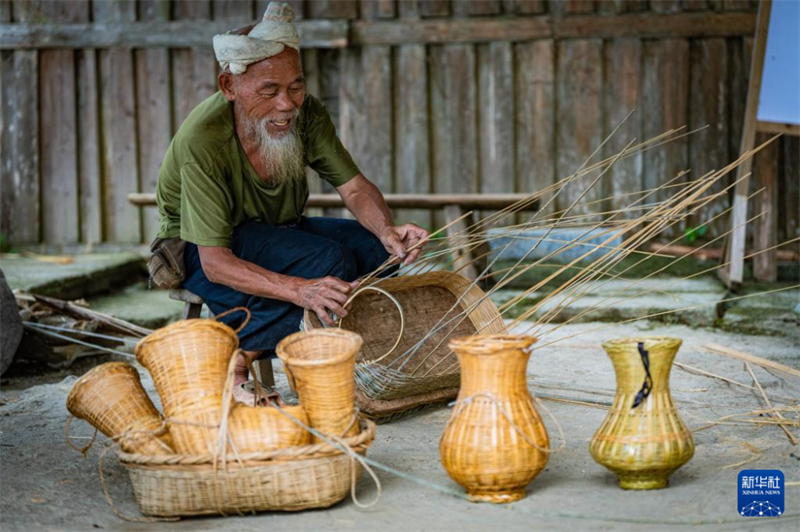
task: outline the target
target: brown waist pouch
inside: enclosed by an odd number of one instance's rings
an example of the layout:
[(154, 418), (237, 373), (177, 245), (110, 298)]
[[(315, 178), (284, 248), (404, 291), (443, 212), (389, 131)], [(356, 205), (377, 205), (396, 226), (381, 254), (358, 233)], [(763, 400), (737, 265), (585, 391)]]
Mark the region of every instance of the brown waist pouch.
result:
[(184, 264), (184, 254), (186, 246), (186, 242), (181, 239), (177, 238), (157, 238), (152, 242), (150, 250), (152, 254), (147, 263), (147, 265), (151, 280), (158, 286), (164, 289), (178, 289), (185, 278), (186, 274)]

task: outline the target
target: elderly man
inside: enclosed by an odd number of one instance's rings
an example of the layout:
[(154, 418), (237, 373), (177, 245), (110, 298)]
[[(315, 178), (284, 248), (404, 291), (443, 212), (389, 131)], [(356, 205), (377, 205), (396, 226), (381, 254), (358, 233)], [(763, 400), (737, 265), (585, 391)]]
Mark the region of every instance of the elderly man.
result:
[[(218, 79), (220, 90), (196, 107), (178, 130), (165, 156), (157, 186), (161, 239), (179, 238), (188, 243), (184, 251), (185, 288), (203, 298), (214, 314), (236, 307), (247, 306), (252, 318), (239, 334), (242, 349), (250, 359), (272, 354), (279, 340), (299, 329), (303, 309), (313, 310), (325, 324), (334, 325), (329, 313), (346, 316), (344, 305), (358, 278), (380, 267), (393, 254), (407, 265), (416, 259), (420, 249), (408, 250), (429, 236), (426, 230), (412, 224), (395, 226), (382, 194), (361, 172), (337, 136), (330, 115), (318, 99), (307, 94), (292, 11), (288, 4), (271, 2), (262, 21), (245, 34), (223, 34), (214, 38), (215, 53), (222, 69)], [(334, 186), (358, 221), (302, 216), (309, 191), (304, 167), (308, 166)], [(236, 384), (247, 380), (246, 360), (240, 358)], [(253, 400), (240, 386), (235, 387), (237, 400)], [(241, 322), (242, 316), (229, 315), (224, 320), (233, 326)]]

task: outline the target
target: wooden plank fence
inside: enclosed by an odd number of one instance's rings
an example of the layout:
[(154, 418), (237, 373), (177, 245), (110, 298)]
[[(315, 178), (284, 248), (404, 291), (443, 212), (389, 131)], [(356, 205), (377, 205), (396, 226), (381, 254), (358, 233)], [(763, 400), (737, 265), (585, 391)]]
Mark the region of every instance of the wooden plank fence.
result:
[[(631, 139), (648, 139), (670, 128), (710, 126), (695, 136), (623, 161), (589, 198), (613, 197), (606, 205), (598, 203), (585, 211), (624, 207), (623, 193), (660, 184), (686, 168), (695, 176), (720, 167), (737, 156), (757, 4), (748, 0), (567, 0), (559, 2), (536, 0), (294, 0), (309, 91), (322, 99), (333, 115), (340, 135), (363, 169), (386, 193), (505, 193), (538, 191), (577, 169), (632, 109), (637, 111), (601, 152), (605, 157), (622, 149)], [(216, 90), (217, 67), (210, 44), (214, 34), (252, 22), (264, 12), (267, 0), (0, 0), (0, 186), (0, 232), (10, 244), (145, 243), (153, 237), (159, 224), (154, 210), (135, 208), (125, 199), (130, 192), (153, 192), (161, 162), (171, 137), (194, 106)], [(781, 186), (774, 218), (781, 240), (800, 235), (798, 182), (800, 139), (786, 136), (755, 167)], [(430, 226), (442, 223), (442, 215), (423, 210), (403, 210), (397, 217)], [(719, 205), (688, 222), (694, 225), (726, 208)], [(332, 192), (309, 171), (314, 193)], [(569, 204), (576, 190), (557, 199), (555, 208)], [(724, 231), (725, 219), (713, 223), (712, 235)]]

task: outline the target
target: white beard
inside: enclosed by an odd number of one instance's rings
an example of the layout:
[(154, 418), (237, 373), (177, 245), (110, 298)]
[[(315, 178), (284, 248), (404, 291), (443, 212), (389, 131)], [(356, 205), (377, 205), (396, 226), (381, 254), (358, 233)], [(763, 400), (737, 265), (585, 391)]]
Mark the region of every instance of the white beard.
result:
[(268, 127), (269, 119), (265, 118), (260, 120), (242, 116), (242, 121), (245, 128), (244, 134), (250, 139), (255, 140), (258, 145), (259, 156), (264, 165), (267, 175), (267, 182), (271, 185), (275, 186), (285, 182), (298, 181), (305, 178), (304, 150), (299, 123), (300, 113), (298, 109), (292, 118), (292, 127), (283, 134), (274, 136), (270, 134)]

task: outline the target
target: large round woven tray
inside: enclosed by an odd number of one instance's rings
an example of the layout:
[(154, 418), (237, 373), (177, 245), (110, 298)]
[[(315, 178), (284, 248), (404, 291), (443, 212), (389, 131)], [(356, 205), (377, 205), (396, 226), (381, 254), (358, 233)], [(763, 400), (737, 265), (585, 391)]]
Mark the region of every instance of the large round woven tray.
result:
[[(380, 423), (396, 418), (430, 404), (440, 403), (455, 398), (458, 392), (460, 373), (456, 358), (446, 344), (450, 338), (480, 334), (506, 334), (507, 330), (498, 309), (479, 287), (463, 276), (448, 271), (436, 271), (415, 275), (381, 279), (372, 285), (391, 294), (402, 306), (405, 319), (403, 334), (395, 350), (387, 356), (383, 356), (396, 342), (401, 329), (399, 312), (394, 303), (384, 295), (374, 292), (365, 292), (354, 299), (348, 309), (349, 314), (341, 323), (342, 328), (356, 332), (362, 336), (364, 343), (357, 358), (356, 373), (356, 401), (361, 412)], [(462, 311), (471, 309), (465, 318), (456, 320), (429, 337), (422, 348), (403, 365), (394, 362), (411, 348), (446, 316), (445, 323)], [(306, 310), (304, 314), (304, 326), (307, 331), (324, 327), (314, 312)], [(450, 312), (454, 305), (458, 310)]]
[[(140, 510), (145, 515), (164, 517), (243, 514), (264, 511), (293, 511), (328, 507), (344, 499), (350, 492), (353, 482), (358, 480), (362, 473), (362, 466), (351, 457), (325, 443), (321, 443), (267, 452), (236, 456), (229, 455), (224, 466), (211, 455), (192, 456), (188, 455), (150, 456), (118, 452), (119, 460), (128, 470)], [(343, 440), (354, 451), (364, 456), (375, 437), (375, 424), (368, 420), (362, 420), (360, 434)]]

